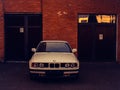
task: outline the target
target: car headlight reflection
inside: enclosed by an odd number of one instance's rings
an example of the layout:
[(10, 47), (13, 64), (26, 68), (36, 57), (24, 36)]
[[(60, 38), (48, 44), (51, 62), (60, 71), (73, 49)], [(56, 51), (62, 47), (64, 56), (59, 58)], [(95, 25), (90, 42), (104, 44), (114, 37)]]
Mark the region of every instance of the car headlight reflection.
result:
[(77, 63), (66, 63), (65, 66), (65, 68), (72, 68), (77, 67)]

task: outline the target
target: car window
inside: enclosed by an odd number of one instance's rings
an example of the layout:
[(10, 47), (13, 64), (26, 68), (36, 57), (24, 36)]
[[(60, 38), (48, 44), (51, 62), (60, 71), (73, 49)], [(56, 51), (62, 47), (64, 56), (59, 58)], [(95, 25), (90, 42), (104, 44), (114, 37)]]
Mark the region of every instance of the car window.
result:
[(71, 48), (70, 47), (67, 43), (59, 42), (43, 42), (39, 44), (37, 48), (37, 52), (71, 52)]

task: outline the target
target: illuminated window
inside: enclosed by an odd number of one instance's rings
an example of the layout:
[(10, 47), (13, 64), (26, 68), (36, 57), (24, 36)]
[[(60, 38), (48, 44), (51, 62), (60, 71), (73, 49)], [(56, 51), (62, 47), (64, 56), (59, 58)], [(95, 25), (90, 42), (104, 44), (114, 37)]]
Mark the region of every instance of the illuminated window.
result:
[(115, 23), (116, 21), (116, 16), (114, 15), (96, 15), (96, 16), (98, 23)]
[(81, 23), (116, 23), (116, 15), (99, 15), (92, 14), (88, 15), (79, 15), (79, 17), (78, 22)]
[(79, 23), (88, 23), (88, 19), (89, 15), (79, 15)]

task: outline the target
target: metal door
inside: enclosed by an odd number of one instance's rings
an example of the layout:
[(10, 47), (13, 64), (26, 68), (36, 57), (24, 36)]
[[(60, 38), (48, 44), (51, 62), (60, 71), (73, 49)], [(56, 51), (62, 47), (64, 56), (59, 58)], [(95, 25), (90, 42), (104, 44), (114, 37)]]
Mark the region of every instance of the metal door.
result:
[(90, 61), (92, 59), (93, 47), (93, 30), (91, 24), (79, 24), (79, 28), (78, 33), (79, 34), (78, 37), (78, 58), (82, 61)]
[(6, 36), (5, 40), (6, 38), (5, 49), (5, 58), (10, 60), (11, 58), (11, 60), (18, 59), (16, 60), (24, 59), (24, 33), (20, 33), (19, 28), (7, 28)]
[(114, 61), (116, 58), (116, 35), (115, 24), (79, 24), (78, 29), (78, 58), (82, 61)]
[(42, 16), (40, 15), (29, 15), (28, 18), (28, 59), (30, 59), (33, 54), (33, 52), (31, 52), (31, 48), (36, 48), (38, 44), (42, 39)]
[(96, 29), (95, 38), (95, 52), (96, 60), (100, 61), (104, 60), (102, 61), (111, 61), (115, 60), (116, 56), (116, 43), (115, 45), (116, 41), (116, 39), (115, 35), (116, 37), (115, 33), (116, 35), (115, 30), (116, 32), (115, 28), (115, 24), (97, 24), (99, 25), (95, 25), (95, 31)]
[(24, 17), (22, 16), (14, 15), (16, 16), (9, 14), (7, 15), (5, 15), (5, 59), (13, 60), (17, 60), (15, 59), (19, 60), (24, 58), (24, 53), (25, 55), (24, 50), (24, 34), (23, 32), (25, 31), (20, 31), (20, 28), (23, 27), (24, 27)]

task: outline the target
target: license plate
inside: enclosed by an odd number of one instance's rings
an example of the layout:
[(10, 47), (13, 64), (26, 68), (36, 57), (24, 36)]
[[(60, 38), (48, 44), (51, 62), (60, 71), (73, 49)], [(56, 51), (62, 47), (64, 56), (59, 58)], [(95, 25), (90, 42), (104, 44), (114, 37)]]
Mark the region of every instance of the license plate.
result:
[(61, 71), (47, 71), (46, 75), (47, 73), (47, 75), (58, 76), (63, 75), (63, 72)]

